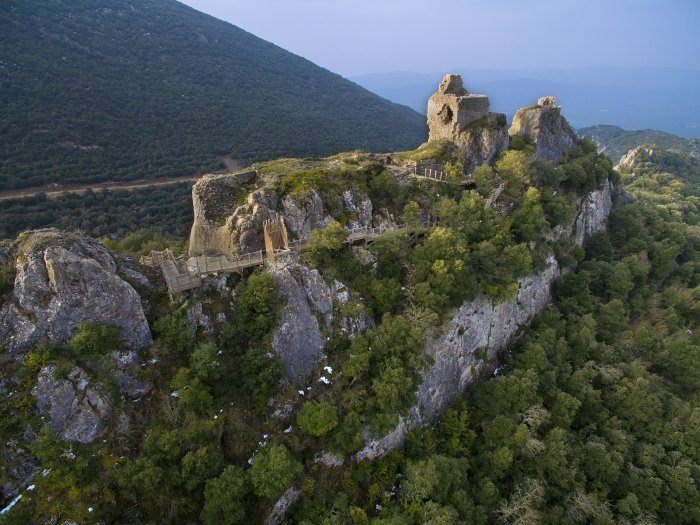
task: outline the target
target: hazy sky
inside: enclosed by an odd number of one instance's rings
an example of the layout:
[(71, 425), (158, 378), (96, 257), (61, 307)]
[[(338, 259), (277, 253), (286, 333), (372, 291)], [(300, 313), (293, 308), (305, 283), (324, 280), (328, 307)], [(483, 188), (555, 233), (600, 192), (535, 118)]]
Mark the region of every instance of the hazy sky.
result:
[(570, 67), (600, 65), (629, 66), (666, 66), (687, 69), (700, 69), (700, 0), (184, 0), (188, 5), (234, 24), (256, 35), (345, 76), (374, 72), (403, 71), (431, 72), (459, 68), (508, 69), (526, 67)]

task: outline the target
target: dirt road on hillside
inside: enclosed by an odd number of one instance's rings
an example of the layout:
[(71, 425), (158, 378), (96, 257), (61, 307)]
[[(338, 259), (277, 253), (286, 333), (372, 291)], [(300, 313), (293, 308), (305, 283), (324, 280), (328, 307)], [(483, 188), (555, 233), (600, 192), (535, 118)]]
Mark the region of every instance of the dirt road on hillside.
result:
[(96, 191), (107, 190), (131, 190), (159, 186), (169, 185), (184, 182), (196, 182), (202, 175), (189, 175), (191, 176), (171, 177), (146, 180), (115, 182), (92, 183), (69, 185), (60, 185), (56, 184), (39, 187), (27, 188), (12, 190), (0, 191), (0, 201), (5, 200), (22, 198), (34, 196), (40, 194), (46, 194), (48, 198), (55, 198), (66, 193), (74, 193), (81, 194), (88, 190)]

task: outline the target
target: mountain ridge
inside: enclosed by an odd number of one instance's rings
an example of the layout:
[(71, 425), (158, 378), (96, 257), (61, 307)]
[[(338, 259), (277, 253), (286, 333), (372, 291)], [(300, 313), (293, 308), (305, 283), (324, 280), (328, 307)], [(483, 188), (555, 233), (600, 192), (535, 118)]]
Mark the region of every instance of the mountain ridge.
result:
[(7, 29), (0, 34), (2, 102), (6, 109), (0, 124), (0, 133), (6, 138), (0, 146), (0, 188), (5, 189), (59, 182), (64, 183), (135, 179), (201, 173), (222, 168), (221, 157), (230, 156), (243, 164), (283, 156), (320, 156), (353, 149), (390, 150), (416, 147), (424, 138), (426, 129), (423, 117), (405, 107), (386, 101), (363, 88), (239, 28), (171, 0), (137, 0), (126, 6), (114, 1), (59, 0), (40, 7), (11, 2), (0, 7), (0, 24)]

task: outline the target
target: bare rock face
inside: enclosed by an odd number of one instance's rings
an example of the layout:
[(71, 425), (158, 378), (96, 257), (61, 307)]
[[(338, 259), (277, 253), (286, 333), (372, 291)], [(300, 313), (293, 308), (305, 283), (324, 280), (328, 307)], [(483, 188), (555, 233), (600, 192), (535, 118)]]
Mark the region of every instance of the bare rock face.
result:
[(281, 212), (284, 217), (286, 227), (290, 233), (298, 238), (306, 238), (310, 236), (312, 230), (318, 228), (322, 228), (334, 220), (326, 213), (323, 201), (318, 193), (315, 189), (311, 189), (305, 192), (286, 195), (283, 200)]
[(465, 89), (460, 75), (449, 74), (444, 77), (437, 92), (430, 97), (427, 110), (429, 131), (429, 141), (444, 140), (452, 141), (462, 150), (466, 172), (471, 172), (475, 167), (492, 162), (497, 155), (508, 147), (508, 137), (505, 116), (490, 112), (490, 102), (486, 95), (468, 93)]
[[(444, 410), (451, 401), (462, 392), (472, 379), (485, 365), (482, 352), (491, 357), (507, 344), (518, 329), (547, 307), (551, 300), (550, 285), (562, 272), (555, 259), (550, 257), (547, 262), (547, 268), (541, 273), (519, 279), (519, 288), (515, 300), (494, 304), (491, 299), (483, 295), (470, 302), (465, 302), (455, 313), (440, 336), (428, 341), (427, 352), (434, 364), (423, 372), (423, 380), (417, 391), (417, 403), (393, 431), (378, 439), (369, 439), (364, 449), (355, 456), (357, 460), (377, 458), (402, 445), (409, 431), (424, 424)], [(612, 207), (610, 182), (590, 194), (581, 202), (579, 214), (566, 233), (581, 243), (591, 234), (605, 228), (607, 217)]]
[[(237, 222), (241, 221), (241, 216), (253, 215), (253, 208), (262, 203), (254, 198), (252, 202), (249, 195), (247, 205), (243, 205), (240, 200), (248, 193), (243, 189), (243, 185), (253, 181), (256, 176), (256, 171), (245, 171), (240, 173), (221, 175), (204, 175), (193, 187), (192, 194), (194, 213), (194, 222), (191, 230), (189, 251), (191, 256), (206, 254), (236, 254), (241, 243), (246, 244), (246, 236), (250, 236), (248, 230), (235, 231)], [(255, 195), (258, 200), (265, 202), (265, 198), (261, 195)], [(260, 225), (265, 220), (260, 217)]]
[(46, 425), (53, 429), (64, 439), (85, 444), (91, 443), (105, 430), (105, 420), (112, 408), (110, 398), (101, 393), (101, 385), (92, 383), (83, 369), (76, 367), (71, 370), (65, 379), (57, 377), (57, 368), (52, 365), (41, 369), (35, 386), (32, 391), (32, 395), (36, 398), (36, 404), (39, 411), (49, 418)]
[(536, 106), (518, 109), (508, 133), (512, 136), (517, 135), (536, 143), (536, 155), (540, 158), (556, 162), (569, 150), (575, 145), (578, 139), (576, 135), (566, 120), (561, 114), (561, 106), (555, 105), (555, 100), (552, 96), (539, 98)]
[[(314, 189), (288, 194), (281, 198), (274, 189), (267, 187), (256, 190), (246, 196), (242, 185), (254, 178), (254, 171), (230, 175), (204, 176), (193, 188), (194, 222), (191, 230), (189, 256), (222, 254), (238, 255), (264, 250), (263, 223), (279, 215), (283, 218), (291, 238), (309, 238), (312, 230), (327, 226), (333, 219), (327, 210), (332, 204), (324, 203), (320, 194)], [(373, 218), (372, 203), (368, 196), (352, 188), (335, 197), (331, 207), (344, 210), (349, 217), (347, 228), (371, 226)]]
[(341, 312), (350, 299), (350, 294), (341, 282), (335, 281), (329, 285), (316, 269), (310, 269), (302, 264), (289, 260), (285, 261), (279, 260), (272, 270), (277, 289), (284, 299), (285, 305), (282, 309), (272, 343), (273, 349), (284, 361), (286, 375), (296, 384), (302, 384), (306, 377), (317, 365), (322, 355), (326, 339), (336, 330), (351, 336), (368, 328), (370, 324), (363, 309), (350, 315)]
[(123, 340), (133, 350), (152, 344), (152, 338), (138, 294), (131, 286), (117, 275), (115, 261), (103, 245), (96, 241), (79, 235), (68, 235), (53, 229), (31, 231), (17, 246), (16, 273), (12, 302), (0, 309), (0, 340), (8, 352), (15, 352), (29, 348), (44, 338), (51, 342), (62, 342), (72, 337), (80, 321), (104, 322), (120, 326)]

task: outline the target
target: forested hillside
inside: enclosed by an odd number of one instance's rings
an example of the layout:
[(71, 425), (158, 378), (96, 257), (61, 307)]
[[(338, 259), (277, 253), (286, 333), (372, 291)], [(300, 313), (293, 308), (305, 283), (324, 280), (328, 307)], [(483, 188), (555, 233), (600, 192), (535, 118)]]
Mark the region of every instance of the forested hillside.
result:
[[(390, 156), (393, 163), (438, 158), (449, 176), (444, 182), (408, 176), (383, 156), (355, 152), (317, 160), (284, 159), (256, 165), (263, 180), (247, 182), (227, 196), (235, 201), (254, 194), (259, 208), (273, 194), (291, 210), (314, 210), (328, 225), (312, 230), (307, 250), (264, 268), (215, 277), (187, 295), (167, 296), (159, 271), (133, 262), (138, 255), (167, 246), (181, 254), (185, 241), (144, 231), (104, 245), (116, 255), (113, 263), (103, 246), (78, 234), (47, 231), (21, 234), (13, 243), (0, 243), (0, 331), (17, 318), (0, 361), (0, 472), (6, 509), (0, 525), (64, 521), (118, 523), (262, 523), (282, 494), (288, 494), (287, 523), (367, 524), (550, 523), (578, 524), (697, 523), (700, 519), (699, 319), (700, 263), (694, 173), (665, 154), (632, 156), (620, 176), (589, 140), (580, 141), (557, 165), (532, 157), (533, 143), (514, 139), (493, 166), (479, 166), (467, 190), (460, 183), (463, 174), (453, 148), (443, 142)], [(477, 348), (474, 363), (487, 362), (463, 395), (431, 423), (414, 431), (383, 458), (358, 461), (356, 453), (366, 446), (367, 433), (380, 438), (411, 412), (424, 371), (433, 365), (425, 344), (445, 331), (456, 309), (480, 297), (492, 304), (521, 300), (519, 278), (545, 271), (554, 262), (571, 270), (553, 283), (553, 302), (498, 356)], [(103, 285), (118, 278), (130, 283), (132, 306), (153, 343), (134, 350), (112, 322), (80, 322), (69, 338), (17, 345), (25, 327), (68, 305), (74, 318), (88, 299), (115, 316), (124, 314)], [(619, 188), (606, 232), (594, 233), (582, 248), (567, 234), (591, 193), (611, 186)], [(372, 221), (389, 217), (417, 226), (383, 235), (369, 246), (347, 246), (348, 227), (368, 215)], [(300, 352), (317, 342), (323, 352), (310, 374), (284, 377), (289, 356), (279, 351), (281, 342)], [(506, 182), (493, 206), (485, 204), (499, 182)], [(96, 294), (83, 297), (85, 283), (95, 286)], [(98, 207), (101, 196), (87, 196)], [(106, 279), (89, 280), (96, 271)]]
[(222, 157), (229, 156), (242, 164), (288, 155), (321, 155), (358, 148), (388, 151), (415, 147), (426, 138), (425, 118), (406, 107), (393, 104), (334, 74), (231, 25), (198, 12), (173, 0), (136, 0), (126, 3), (113, 0), (54, 0), (50, 2), (5, 1), (0, 6), (0, 189), (86, 181), (129, 180), (194, 173), (223, 168)]
[(631, 131), (613, 125), (595, 125), (577, 130), (579, 135), (590, 139), (598, 146), (600, 151), (606, 154), (616, 163), (630, 150), (644, 144), (654, 144), (670, 152), (690, 155), (697, 158), (700, 154), (700, 140), (683, 138), (673, 134), (650, 129)]
[(697, 330), (700, 315), (700, 237), (678, 210), (697, 205), (697, 195), (685, 196), (682, 182), (671, 199), (658, 199), (652, 191), (638, 191), (644, 180), (653, 183), (654, 175), (645, 173), (629, 186), (623, 174), (623, 187), (635, 200), (617, 204), (609, 221), (609, 232), (595, 235), (585, 246), (585, 261), (555, 284), (553, 303), (494, 366), (493, 376), (473, 384), (466, 395), (432, 426), (412, 433), (405, 448), (374, 464), (360, 463), (339, 477), (328, 473), (309, 497), (294, 510), (294, 519), (334, 523), (364, 523), (376, 516), (372, 523), (440, 523), (691, 524), (700, 522), (700, 406), (700, 341)]

